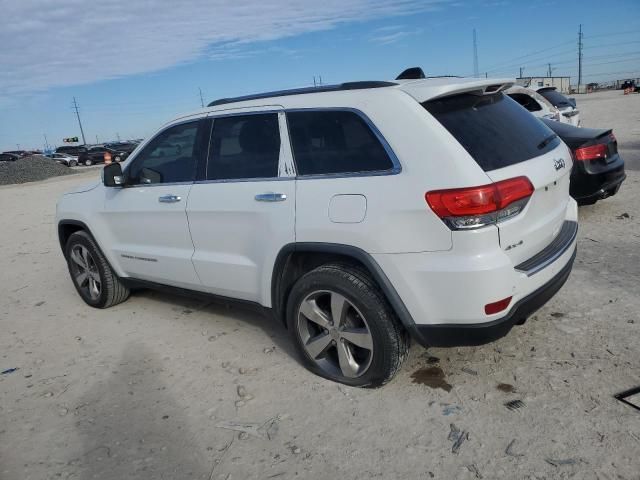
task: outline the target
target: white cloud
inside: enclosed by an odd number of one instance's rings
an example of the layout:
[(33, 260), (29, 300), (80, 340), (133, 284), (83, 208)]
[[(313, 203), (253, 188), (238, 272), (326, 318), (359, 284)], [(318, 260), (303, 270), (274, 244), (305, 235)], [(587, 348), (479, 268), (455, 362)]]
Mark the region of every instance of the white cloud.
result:
[(246, 0), (183, 0), (179, 1), (157, 0), (140, 1), (122, 0), (2, 0), (0, 4), (4, 21), (0, 34), (0, 97), (45, 90), (53, 87), (87, 83), (106, 79), (155, 71), (204, 58), (210, 60), (251, 55), (252, 43), (279, 39), (309, 32), (326, 30), (348, 22), (359, 22), (438, 9), (449, 4), (451, 0)]

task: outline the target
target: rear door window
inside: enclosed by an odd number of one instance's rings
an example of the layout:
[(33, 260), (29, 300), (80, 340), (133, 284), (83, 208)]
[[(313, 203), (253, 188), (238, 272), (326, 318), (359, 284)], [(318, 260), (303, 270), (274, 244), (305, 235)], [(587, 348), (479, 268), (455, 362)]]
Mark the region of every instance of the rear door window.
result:
[(337, 174), (384, 171), (393, 169), (393, 163), (377, 136), (360, 116), (352, 111), (332, 110), (312, 110), (308, 111), (287, 112), (287, 118), (296, 167), (299, 175)]
[(210, 150), (206, 179), (213, 180), (265, 179), (277, 177), (281, 144), (278, 117), (277, 113), (266, 113), (215, 118), (211, 135)]
[(545, 125), (518, 105), (514, 100), (501, 93), (489, 95), (462, 94), (434, 100), (423, 103), (424, 108), (431, 113), (467, 151), (471, 155), (484, 171), (500, 169), (544, 154), (556, 148), (560, 143), (560, 139)]

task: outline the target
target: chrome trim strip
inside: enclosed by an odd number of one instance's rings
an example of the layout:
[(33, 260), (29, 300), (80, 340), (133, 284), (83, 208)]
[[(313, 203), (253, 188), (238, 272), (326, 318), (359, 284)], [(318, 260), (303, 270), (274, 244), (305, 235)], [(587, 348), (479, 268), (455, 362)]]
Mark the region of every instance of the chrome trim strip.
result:
[(568, 250), (573, 243), (577, 236), (578, 227), (578, 223), (574, 221), (565, 221), (559, 233), (554, 240), (541, 251), (532, 257), (516, 266), (515, 270), (521, 273), (525, 273), (529, 277), (539, 272), (554, 262)]
[(134, 188), (159, 187), (170, 186), (191, 185), (195, 183), (192, 181), (186, 181), (185, 182), (181, 182), (159, 183), (146, 183), (136, 184), (120, 185), (124, 188)]
[(195, 181), (194, 184), (203, 184), (226, 183), (231, 183), (254, 182), (262, 182), (285, 181), (293, 181), (297, 179), (294, 177), (266, 177), (262, 178), (255, 178), (233, 179), (223, 179), (201, 180)]

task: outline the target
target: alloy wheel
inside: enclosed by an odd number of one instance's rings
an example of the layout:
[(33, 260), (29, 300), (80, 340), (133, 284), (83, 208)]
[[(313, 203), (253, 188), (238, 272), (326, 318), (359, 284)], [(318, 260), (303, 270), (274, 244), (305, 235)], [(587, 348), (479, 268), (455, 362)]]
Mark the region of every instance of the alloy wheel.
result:
[(100, 296), (101, 292), (101, 279), (97, 265), (93, 257), (87, 248), (82, 245), (75, 245), (71, 250), (70, 256), (72, 269), (72, 275), (79, 289), (81, 290), (93, 300), (97, 300)]
[(298, 308), (297, 321), (298, 334), (302, 342), (303, 347), (308, 355), (322, 370), (331, 375), (348, 378), (356, 378), (365, 374), (370, 367), (374, 349), (372, 335), (366, 320), (359, 310), (347, 299), (342, 295), (336, 292), (324, 290), (314, 292), (306, 296)]

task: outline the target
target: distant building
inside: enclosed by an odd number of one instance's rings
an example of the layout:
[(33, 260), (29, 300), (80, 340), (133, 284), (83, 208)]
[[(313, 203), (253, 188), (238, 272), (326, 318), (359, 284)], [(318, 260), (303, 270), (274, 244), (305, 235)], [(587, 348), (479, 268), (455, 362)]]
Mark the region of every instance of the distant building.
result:
[(522, 77), (516, 79), (516, 83), (519, 85), (535, 89), (541, 87), (556, 87), (557, 90), (562, 93), (570, 93), (570, 77), (560, 77), (554, 76), (552, 77)]

